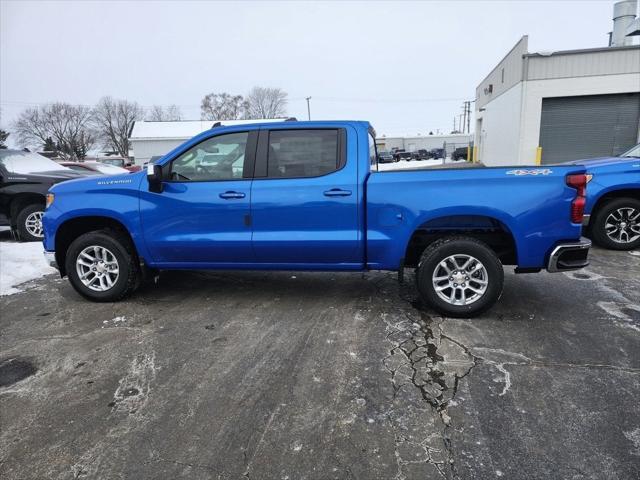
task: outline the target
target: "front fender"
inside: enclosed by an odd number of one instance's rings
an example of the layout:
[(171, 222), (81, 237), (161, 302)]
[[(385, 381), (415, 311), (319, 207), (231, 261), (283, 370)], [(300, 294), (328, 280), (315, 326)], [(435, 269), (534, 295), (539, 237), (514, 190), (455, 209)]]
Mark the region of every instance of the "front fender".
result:
[(55, 251), (55, 245), (56, 233), (62, 225), (71, 220), (86, 217), (102, 217), (117, 221), (124, 226), (131, 236), (139, 256), (146, 261), (149, 257), (142, 234), (139, 211), (139, 180), (145, 176), (131, 175), (126, 180), (136, 180), (128, 184), (108, 183), (109, 179), (100, 177), (92, 182), (73, 182), (78, 186), (87, 188), (56, 188), (51, 190), (55, 195), (53, 204), (46, 209), (43, 219), (44, 235), (44, 246), (46, 251)]

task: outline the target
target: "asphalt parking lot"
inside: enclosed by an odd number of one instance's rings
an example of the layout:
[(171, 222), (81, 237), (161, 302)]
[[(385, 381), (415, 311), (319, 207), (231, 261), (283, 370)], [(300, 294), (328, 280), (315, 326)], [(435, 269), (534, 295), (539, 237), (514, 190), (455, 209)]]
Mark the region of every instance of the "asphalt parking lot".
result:
[(573, 274), (506, 275), (504, 297), (489, 314), (469, 321), (438, 317), (417, 304), (410, 274), (402, 287), (391, 273), (350, 274), (237, 272), (233, 273), (168, 272), (127, 301), (115, 304), (92, 304), (80, 298), (66, 282), (51, 276), (32, 282), (26, 292), (0, 298), (0, 360), (4, 366), (0, 391), (0, 477), (4, 479), (66, 478), (315, 479), (487, 479), (631, 479), (640, 477), (640, 255), (593, 249), (591, 267)]

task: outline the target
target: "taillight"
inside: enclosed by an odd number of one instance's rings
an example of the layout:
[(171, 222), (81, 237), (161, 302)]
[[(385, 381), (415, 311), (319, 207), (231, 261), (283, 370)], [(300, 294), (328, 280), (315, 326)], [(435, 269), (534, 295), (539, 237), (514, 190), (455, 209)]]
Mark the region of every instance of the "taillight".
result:
[(587, 179), (587, 175), (583, 174), (576, 174), (572, 175), (567, 175), (566, 180), (567, 185), (577, 190), (577, 196), (585, 196), (586, 192)]
[(584, 210), (586, 203), (586, 198), (583, 196), (575, 198), (572, 202), (571, 207), (571, 221), (574, 223), (582, 223), (584, 214)]
[(571, 219), (572, 223), (582, 223), (584, 214), (584, 210), (586, 203), (586, 186), (588, 182), (587, 174), (574, 174), (566, 176), (566, 181), (567, 185), (575, 189), (576, 189), (576, 196), (571, 204)]

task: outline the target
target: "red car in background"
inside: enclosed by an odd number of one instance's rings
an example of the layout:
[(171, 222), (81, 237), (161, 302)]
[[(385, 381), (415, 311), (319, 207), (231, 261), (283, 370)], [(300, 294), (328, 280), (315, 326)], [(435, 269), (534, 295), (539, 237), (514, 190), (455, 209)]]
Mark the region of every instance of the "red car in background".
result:
[(130, 171), (126, 169), (106, 163), (93, 161), (77, 162), (69, 162), (65, 161), (63, 162), (59, 162), (59, 164), (75, 171), (91, 175), (91, 174), (100, 175), (113, 175), (130, 173)]

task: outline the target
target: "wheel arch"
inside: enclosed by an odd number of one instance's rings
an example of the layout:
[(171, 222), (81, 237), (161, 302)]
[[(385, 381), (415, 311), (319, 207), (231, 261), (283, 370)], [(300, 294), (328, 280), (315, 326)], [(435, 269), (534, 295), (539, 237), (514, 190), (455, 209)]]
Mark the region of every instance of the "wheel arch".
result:
[(17, 193), (11, 200), (9, 208), (9, 214), (11, 226), (15, 228), (16, 224), (16, 217), (21, 210), (26, 207), (33, 204), (40, 204), (45, 205), (46, 199), (43, 194), (32, 192)]
[(423, 251), (435, 241), (444, 236), (465, 236), (477, 239), (484, 242), (493, 250), (504, 265), (518, 265), (517, 244), (511, 228), (502, 220), (493, 216), (484, 214), (460, 215), (444, 215), (422, 221), (414, 230), (405, 248), (404, 261), (404, 267), (416, 267)]
[(633, 198), (640, 201), (640, 187), (637, 188), (627, 188), (612, 190), (607, 191), (601, 194), (596, 200), (591, 210), (591, 215), (595, 216), (599, 209), (608, 202), (615, 199), (622, 198)]
[(96, 215), (86, 216), (75, 217), (67, 220), (58, 226), (55, 236), (55, 257), (62, 276), (66, 275), (66, 255), (69, 245), (82, 234), (99, 230), (114, 230), (125, 236), (131, 244), (133, 251), (137, 253), (136, 246), (131, 234), (125, 225), (119, 220), (112, 217)]

